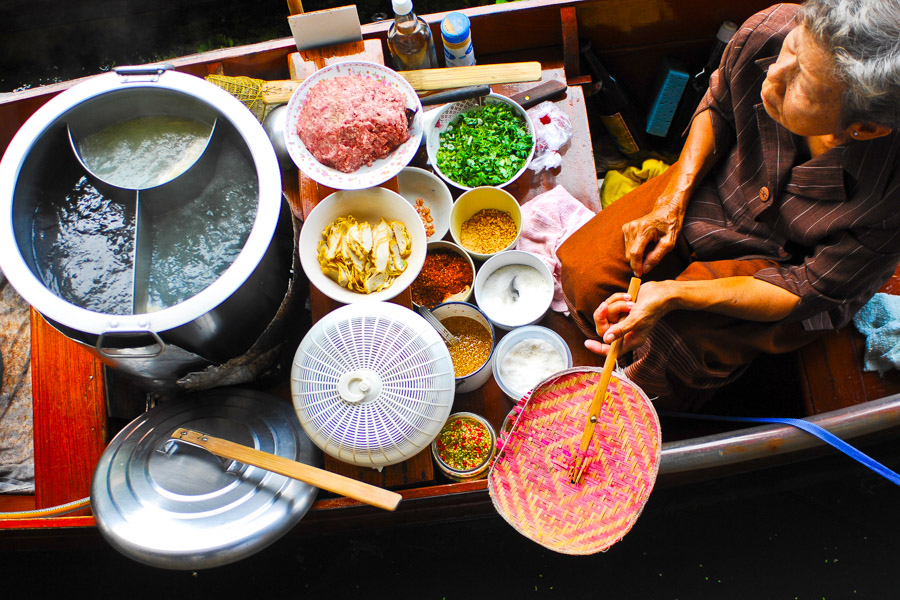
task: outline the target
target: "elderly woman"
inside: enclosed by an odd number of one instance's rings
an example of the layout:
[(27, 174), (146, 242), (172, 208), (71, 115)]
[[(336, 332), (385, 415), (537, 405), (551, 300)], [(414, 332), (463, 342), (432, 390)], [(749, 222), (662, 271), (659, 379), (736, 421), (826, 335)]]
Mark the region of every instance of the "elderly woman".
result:
[[(693, 119), (680, 159), (665, 173), (612, 204), (575, 233), (559, 249), (563, 288), (572, 316), (588, 337), (587, 348), (604, 355), (613, 340), (624, 336), (623, 352), (634, 351), (625, 373), (661, 404), (684, 409), (695, 408), (717, 388), (737, 378), (757, 354), (792, 351), (831, 329), (842, 327), (894, 272), (900, 259), (900, 70), (900, 2), (896, 0), (810, 0), (803, 5), (777, 5), (754, 15), (736, 33)], [(644, 280), (636, 301), (625, 294), (632, 272)]]

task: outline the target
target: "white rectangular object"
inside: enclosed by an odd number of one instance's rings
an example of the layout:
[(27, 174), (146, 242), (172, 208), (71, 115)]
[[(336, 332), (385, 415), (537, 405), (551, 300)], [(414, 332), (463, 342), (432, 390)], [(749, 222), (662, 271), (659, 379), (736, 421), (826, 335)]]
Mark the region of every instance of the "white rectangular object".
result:
[(361, 28), (357, 11), (355, 5), (347, 6), (289, 16), (288, 21), (297, 47), (300, 51), (349, 42), (362, 40)]

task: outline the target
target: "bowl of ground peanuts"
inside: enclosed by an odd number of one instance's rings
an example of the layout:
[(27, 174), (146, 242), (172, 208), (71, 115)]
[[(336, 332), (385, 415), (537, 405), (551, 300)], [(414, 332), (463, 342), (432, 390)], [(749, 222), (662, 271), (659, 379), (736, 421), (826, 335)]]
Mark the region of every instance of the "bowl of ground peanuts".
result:
[(450, 231), (453, 241), (465, 250), (475, 260), (484, 261), (501, 252), (514, 247), (521, 233), (522, 223), (521, 209), (516, 199), (508, 191), (495, 187), (478, 187), (464, 193), (455, 201), (450, 216)]

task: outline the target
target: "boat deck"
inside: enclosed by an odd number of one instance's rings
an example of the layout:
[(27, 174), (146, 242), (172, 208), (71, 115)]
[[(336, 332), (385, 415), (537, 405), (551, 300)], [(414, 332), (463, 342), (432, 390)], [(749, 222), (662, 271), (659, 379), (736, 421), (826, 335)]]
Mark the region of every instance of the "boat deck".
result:
[[(127, 389), (117, 377), (110, 375), (89, 351), (59, 333), (31, 311), (35, 465), (35, 495), (0, 497), (0, 511), (52, 506), (88, 497), (93, 468), (117, 424), (107, 414), (107, 396), (123, 394), (136, 401), (134, 417), (141, 411), (141, 392)], [(576, 132), (559, 171), (534, 177), (530, 172), (508, 188), (522, 203), (559, 183), (595, 211), (599, 204), (592, 140), (581, 85), (590, 81), (578, 71), (576, 2), (545, 1), (536, 9), (513, 7), (503, 14), (492, 14), (489, 8), (473, 9), (473, 35), (486, 41), (479, 45), (479, 57), (494, 63), (539, 59), (543, 66), (543, 80), (556, 79), (568, 82), (567, 94), (559, 103), (573, 119)], [(830, 335), (820, 343), (783, 357), (765, 357), (739, 382), (720, 393), (710, 410), (725, 412), (748, 408), (759, 416), (813, 416), (900, 393), (900, 375), (892, 373), (884, 379), (861, 369), (861, 336), (849, 328)], [(455, 484), (434, 473), (428, 451), (406, 462), (379, 472), (330, 462), (328, 468), (400, 491), (404, 499), (396, 513), (386, 513), (351, 500), (322, 494), (299, 528), (328, 530), (387, 524), (468, 518), (493, 512), (484, 480)], [(178, 69), (201, 76), (224, 67), (227, 75), (251, 75), (268, 79), (284, 78), (292, 40), (279, 40), (259, 45), (251, 55), (237, 48), (173, 62)], [(739, 468), (727, 461), (687, 473), (680, 461), (691, 457), (698, 447), (684, 444), (698, 435), (713, 433), (707, 455), (718, 455), (715, 434), (732, 428), (663, 423), (665, 433), (660, 481), (661, 486), (687, 477), (702, 478)], [(484, 415), (498, 428), (512, 405), (492, 379), (480, 391), (457, 395), (453, 410), (467, 410)], [(0, 528), (56, 536), (61, 529), (94, 527), (95, 523), (87, 510), (73, 515), (48, 519), (0, 520)], [(583, 349), (581, 334), (570, 320), (557, 313), (549, 313), (541, 323), (561, 333), (570, 345), (575, 365), (601, 365), (601, 358)], [(285, 192), (296, 214), (301, 216), (329, 191), (304, 178), (285, 176)], [(516, 48), (509, 40), (491, 39), (486, 32), (503, 29), (499, 23), (513, 13), (522, 15), (523, 37)], [(767, 430), (752, 442), (764, 445), (763, 455), (775, 455), (786, 442), (781, 432)], [(25, 94), (15, 111), (26, 116), (59, 89)], [(331, 308), (328, 299), (311, 289), (311, 304), (314, 319)], [(15, 132), (16, 123), (0, 120), (0, 143), (5, 145)], [(534, 82), (494, 87), (499, 93), (511, 94), (539, 84)], [(364, 32), (381, 46), (384, 32), (372, 26)], [(268, 390), (289, 400), (287, 380)], [(632, 49), (646, 63), (663, 49), (648, 57), (646, 47)], [(883, 291), (900, 292), (900, 283), (895, 276)], [(891, 403), (885, 410), (896, 424), (900, 418)], [(612, 54), (610, 60), (627, 61), (628, 53)], [(430, 23), (438, 22), (442, 15), (428, 15)], [(306, 60), (319, 61), (325, 57), (310, 54)], [(409, 305), (408, 292), (397, 301)]]

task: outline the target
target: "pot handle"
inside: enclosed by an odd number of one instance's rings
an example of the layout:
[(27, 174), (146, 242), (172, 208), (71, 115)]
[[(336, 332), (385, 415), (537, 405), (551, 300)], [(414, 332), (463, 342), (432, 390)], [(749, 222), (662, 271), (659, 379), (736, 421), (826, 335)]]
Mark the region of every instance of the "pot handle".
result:
[[(96, 344), (97, 351), (104, 357), (113, 359), (126, 358), (153, 358), (162, 354), (166, 348), (166, 344), (156, 332), (147, 330), (138, 330), (136, 331), (126, 331), (104, 332), (98, 338)], [(108, 349), (104, 348), (104, 340), (108, 337), (124, 337), (134, 335), (150, 335), (154, 340), (156, 350), (152, 350), (144, 353), (134, 353), (130, 352), (134, 348), (130, 348), (128, 353), (117, 352), (113, 351), (118, 349)]]
[(158, 81), (162, 74), (166, 71), (175, 69), (171, 64), (162, 64), (161, 65), (145, 66), (141, 65), (135, 66), (125, 66), (117, 67), (113, 70), (122, 79), (122, 83), (128, 83), (133, 81), (150, 82), (154, 82)]

